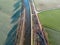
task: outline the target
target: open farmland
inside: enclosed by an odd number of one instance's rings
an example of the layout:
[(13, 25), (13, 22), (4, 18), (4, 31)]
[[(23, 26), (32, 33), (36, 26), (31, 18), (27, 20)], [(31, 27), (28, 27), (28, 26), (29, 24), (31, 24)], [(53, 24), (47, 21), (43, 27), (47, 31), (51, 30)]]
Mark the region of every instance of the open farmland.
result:
[(11, 21), (10, 17), (11, 18), (13, 7), (14, 0), (0, 0), (0, 45), (4, 45), (4, 43), (6, 39), (8, 33), (11, 28), (10, 29), (11, 26), (10, 21)]
[(60, 18), (60, 9), (56, 9), (54, 10), (50, 10), (44, 11), (40, 13), (38, 14), (40, 15), (38, 15), (41, 22), (43, 26), (47, 32), (48, 33), (48, 37), (50, 45), (60, 45), (60, 20), (59, 22)]

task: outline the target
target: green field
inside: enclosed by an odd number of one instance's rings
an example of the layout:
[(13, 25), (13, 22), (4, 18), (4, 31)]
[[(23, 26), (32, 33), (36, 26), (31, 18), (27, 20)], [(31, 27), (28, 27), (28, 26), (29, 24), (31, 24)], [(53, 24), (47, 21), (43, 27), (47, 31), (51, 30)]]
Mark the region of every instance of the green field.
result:
[(47, 31), (49, 40), (50, 45), (60, 45), (60, 9), (57, 9), (53, 10), (49, 10), (38, 13), (40, 14), (38, 15), (41, 22), (46, 31)]

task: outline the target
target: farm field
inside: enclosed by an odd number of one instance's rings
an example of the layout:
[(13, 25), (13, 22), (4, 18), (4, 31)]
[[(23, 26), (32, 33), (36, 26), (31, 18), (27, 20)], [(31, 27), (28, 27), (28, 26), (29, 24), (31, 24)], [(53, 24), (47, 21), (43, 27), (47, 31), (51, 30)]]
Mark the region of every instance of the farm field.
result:
[(38, 13), (40, 14), (38, 15), (41, 22), (46, 31), (47, 31), (49, 40), (50, 45), (60, 45), (60, 20), (59, 22), (60, 18), (60, 9), (57, 9), (53, 10), (49, 10)]
[(11, 28), (10, 29), (11, 26), (10, 21), (11, 23), (11, 19), (13, 7), (14, 0), (0, 0), (0, 45), (4, 45), (4, 43), (6, 39), (7, 35), (9, 32)]

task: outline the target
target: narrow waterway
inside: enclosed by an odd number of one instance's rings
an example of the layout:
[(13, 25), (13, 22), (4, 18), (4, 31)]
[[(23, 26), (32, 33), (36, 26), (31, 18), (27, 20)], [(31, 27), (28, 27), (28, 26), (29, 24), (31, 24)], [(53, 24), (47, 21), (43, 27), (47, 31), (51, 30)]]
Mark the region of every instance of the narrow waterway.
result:
[(25, 9), (26, 9), (25, 14), (26, 18), (26, 22), (25, 27), (26, 25), (25, 30), (26, 30), (25, 35), (25, 41), (24, 45), (31, 45), (31, 21), (30, 10), (29, 0), (23, 0)]

